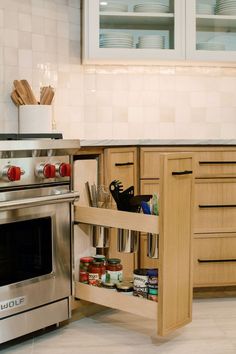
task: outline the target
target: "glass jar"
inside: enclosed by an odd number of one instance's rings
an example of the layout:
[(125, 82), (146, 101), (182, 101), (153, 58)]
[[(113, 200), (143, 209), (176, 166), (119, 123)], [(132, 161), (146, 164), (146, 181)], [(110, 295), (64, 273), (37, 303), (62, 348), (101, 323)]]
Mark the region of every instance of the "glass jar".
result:
[(148, 269), (147, 273), (148, 277), (148, 299), (154, 301), (158, 301), (158, 269)]
[(103, 262), (97, 262), (95, 261), (89, 265), (88, 283), (91, 285), (98, 286), (102, 285), (101, 284), (101, 282), (105, 282), (106, 278), (106, 268)]
[(93, 261), (94, 260), (93, 257), (87, 256), (89, 257), (82, 257), (80, 260), (79, 278), (79, 280), (80, 282), (88, 284), (88, 277), (89, 279), (88, 272), (89, 266)]
[(121, 263), (121, 260), (117, 258), (111, 258), (107, 260), (106, 268), (107, 278), (109, 280), (112, 282), (117, 283), (122, 281), (123, 277), (123, 267)]

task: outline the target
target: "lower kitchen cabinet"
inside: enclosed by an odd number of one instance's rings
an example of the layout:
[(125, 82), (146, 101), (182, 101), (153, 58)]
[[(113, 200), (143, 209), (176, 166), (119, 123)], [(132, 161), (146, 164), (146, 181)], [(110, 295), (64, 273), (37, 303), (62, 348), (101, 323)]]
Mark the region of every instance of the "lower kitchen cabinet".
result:
[[(157, 320), (157, 333), (163, 336), (190, 322), (192, 318), (192, 226), (193, 200), (193, 180), (192, 169), (193, 163), (191, 154), (169, 154), (161, 157), (161, 172), (160, 193), (161, 197), (160, 210), (160, 216), (148, 215), (99, 208), (83, 207), (75, 206), (75, 220), (79, 223), (108, 226), (114, 228), (119, 228), (159, 234), (159, 258), (154, 265), (158, 270), (158, 302), (138, 297), (125, 295), (102, 288), (75, 282), (75, 298), (88, 301), (113, 308), (126, 311)], [(186, 170), (190, 173), (185, 174)]]
[[(141, 187), (143, 191), (151, 191), (157, 189), (153, 183), (158, 181), (160, 177), (160, 155), (165, 151), (169, 153), (173, 152), (182, 151), (193, 153), (195, 178), (194, 183), (194, 240), (193, 244), (194, 264), (193, 272), (194, 276), (193, 286), (198, 287), (231, 286), (236, 285), (235, 261), (236, 255), (236, 248), (235, 239), (232, 235), (236, 234), (236, 146), (202, 146), (165, 146), (141, 147), (140, 152), (140, 175)], [(209, 261), (201, 263), (201, 259)]]
[(198, 287), (211, 286), (226, 286), (235, 285), (236, 279), (236, 233), (230, 233), (226, 234), (205, 234), (195, 235), (193, 243), (194, 269), (194, 286)]

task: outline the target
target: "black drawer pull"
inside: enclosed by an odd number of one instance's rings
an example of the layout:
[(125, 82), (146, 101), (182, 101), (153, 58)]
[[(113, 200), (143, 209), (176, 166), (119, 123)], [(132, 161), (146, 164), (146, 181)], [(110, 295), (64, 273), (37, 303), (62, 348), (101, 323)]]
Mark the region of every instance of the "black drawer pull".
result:
[(134, 162), (128, 162), (124, 163), (115, 163), (115, 166), (127, 166), (134, 165)]
[(184, 170), (186, 171), (176, 171), (172, 172), (172, 175), (186, 175), (194, 173), (193, 172), (189, 170)]
[(236, 204), (227, 204), (225, 205), (199, 205), (199, 208), (203, 208), (201, 209), (206, 208), (235, 208), (236, 206)]
[(236, 164), (236, 161), (199, 161), (199, 165), (218, 164), (218, 165), (221, 164)]
[(236, 262), (236, 259), (198, 259), (198, 262), (201, 263), (216, 263), (231, 262)]

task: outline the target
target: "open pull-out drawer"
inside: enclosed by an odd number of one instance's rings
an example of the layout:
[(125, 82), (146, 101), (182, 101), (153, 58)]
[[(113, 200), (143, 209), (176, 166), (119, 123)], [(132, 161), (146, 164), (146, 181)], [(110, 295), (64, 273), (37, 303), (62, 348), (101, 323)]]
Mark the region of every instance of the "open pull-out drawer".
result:
[(157, 323), (158, 334), (163, 336), (184, 325), (191, 321), (192, 311), (192, 256), (191, 252), (192, 246), (192, 220), (193, 204), (192, 195), (193, 187), (192, 158), (189, 154), (181, 153), (179, 154), (169, 154), (161, 156), (160, 210), (160, 216), (147, 215), (104, 209), (77, 206), (75, 210), (75, 221), (81, 223), (106, 226), (159, 234), (159, 257), (157, 261), (158, 273), (158, 303), (148, 300), (120, 294), (106, 289), (75, 282), (75, 294), (76, 298), (155, 319)]

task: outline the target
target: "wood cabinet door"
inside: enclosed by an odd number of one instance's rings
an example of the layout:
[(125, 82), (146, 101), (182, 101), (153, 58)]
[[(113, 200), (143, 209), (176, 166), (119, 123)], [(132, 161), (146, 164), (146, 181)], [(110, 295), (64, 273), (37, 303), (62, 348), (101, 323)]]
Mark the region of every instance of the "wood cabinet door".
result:
[[(105, 185), (108, 186), (114, 180), (118, 180), (122, 182), (123, 188), (124, 190), (129, 187), (133, 185), (134, 187), (135, 194), (138, 194), (137, 171), (138, 162), (137, 159), (138, 157), (137, 148), (129, 147), (131, 148), (108, 148), (104, 150), (104, 175)], [(125, 278), (133, 278), (133, 270), (137, 264), (136, 260), (138, 256), (134, 253), (121, 253), (117, 251), (117, 229), (112, 229), (110, 237), (111, 237), (109, 251), (109, 258), (120, 258), (123, 266), (123, 273)], [(116, 208), (116, 204), (113, 199), (113, 207)]]

